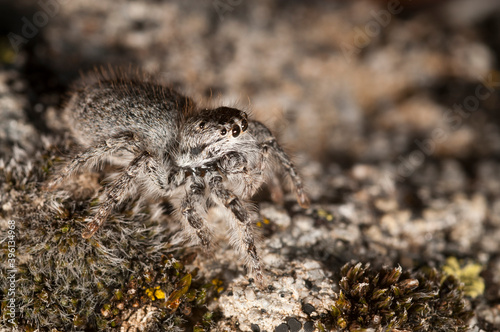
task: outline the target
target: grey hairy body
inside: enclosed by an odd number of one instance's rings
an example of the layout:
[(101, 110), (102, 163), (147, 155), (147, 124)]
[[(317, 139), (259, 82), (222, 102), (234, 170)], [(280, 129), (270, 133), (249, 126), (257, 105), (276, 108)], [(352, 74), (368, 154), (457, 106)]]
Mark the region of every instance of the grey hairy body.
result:
[(298, 202), (304, 208), (309, 205), (300, 177), (292, 163), (268, 128), (261, 123), (250, 119), (246, 113), (235, 108), (223, 107), (212, 109), (198, 109), (192, 100), (171, 89), (147, 80), (133, 79), (120, 76), (114, 78), (101, 77), (76, 89), (64, 110), (64, 116), (75, 139), (82, 146), (82, 151), (66, 164), (62, 170), (53, 177), (47, 187), (53, 189), (81, 169), (99, 168), (103, 160), (113, 160), (123, 166), (118, 176), (104, 187), (103, 197), (96, 212), (82, 236), (88, 239), (96, 232), (117, 206), (127, 198), (131, 187), (137, 187), (141, 194), (168, 198), (174, 206), (176, 215), (189, 239), (207, 248), (212, 247), (214, 230), (207, 216), (207, 211), (213, 204), (225, 210), (231, 244), (245, 258), (247, 266), (258, 278), (262, 278), (262, 268), (255, 244), (253, 227), (256, 217), (249, 200), (265, 182), (276, 184), (276, 172), (284, 169), (293, 183)]

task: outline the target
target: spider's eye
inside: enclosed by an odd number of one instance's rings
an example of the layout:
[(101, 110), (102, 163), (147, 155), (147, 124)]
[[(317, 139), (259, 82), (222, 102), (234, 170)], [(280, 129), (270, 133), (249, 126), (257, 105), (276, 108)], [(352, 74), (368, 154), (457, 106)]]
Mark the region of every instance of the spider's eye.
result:
[(223, 136), (226, 135), (227, 131), (224, 127), (221, 131), (221, 135)]
[(199, 127), (198, 125), (199, 129), (204, 129), (205, 125), (205, 122), (203, 122), (199, 123)]
[(232, 129), (232, 133), (233, 137), (238, 137), (240, 133), (240, 127), (237, 125), (235, 125)]
[(241, 123), (241, 129), (243, 132), (247, 130), (248, 126), (248, 123), (244, 118)]

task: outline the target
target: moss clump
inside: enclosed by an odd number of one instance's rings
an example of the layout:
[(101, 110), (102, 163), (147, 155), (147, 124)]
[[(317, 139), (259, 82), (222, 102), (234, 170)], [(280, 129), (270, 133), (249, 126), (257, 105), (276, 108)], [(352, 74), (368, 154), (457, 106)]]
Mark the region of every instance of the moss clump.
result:
[(403, 272), (401, 267), (389, 269), (385, 268), (378, 270), (371, 269), (368, 263), (364, 266), (360, 262), (354, 266), (347, 263), (341, 270), (342, 279), (338, 282), (341, 290), (335, 304), (331, 309), (331, 320), (330, 324), (337, 328), (349, 331), (362, 331), (368, 328), (383, 331), (395, 329), (417, 331), (467, 331), (467, 322), (472, 316), (472, 311), (467, 308), (462, 284), (453, 276), (449, 276), (442, 279), (442, 275), (434, 269), (423, 270), (415, 273)]
[[(26, 163), (16, 160), (0, 164), (0, 197), (4, 207), (0, 212), (0, 235), (4, 238), (9, 229), (3, 221), (12, 220), (15, 225), (15, 247), (16, 311), (15, 326), (4, 317), (0, 318), (0, 328), (16, 327), (20, 330), (95, 330), (119, 328), (129, 317), (142, 308), (153, 308), (153, 314), (148, 316), (147, 330), (182, 330), (186, 321), (193, 325), (197, 322), (205, 322), (202, 318), (207, 311), (204, 305), (215, 293), (214, 287), (196, 278), (196, 271), (187, 271), (182, 261), (180, 249), (171, 248), (169, 241), (170, 236), (161, 214), (154, 221), (150, 214), (133, 209), (134, 201), (124, 205), (123, 213), (117, 212), (90, 240), (80, 237), (90, 213), (89, 208), (90, 197), (80, 201), (62, 192), (48, 193), (40, 189), (47, 173), (44, 166), (52, 157), (35, 156), (39, 163)], [(10, 282), (5, 278), (0, 278), (1, 311), (6, 309)], [(7, 270), (9, 250), (6, 240), (0, 244), (0, 262), (2, 270)]]

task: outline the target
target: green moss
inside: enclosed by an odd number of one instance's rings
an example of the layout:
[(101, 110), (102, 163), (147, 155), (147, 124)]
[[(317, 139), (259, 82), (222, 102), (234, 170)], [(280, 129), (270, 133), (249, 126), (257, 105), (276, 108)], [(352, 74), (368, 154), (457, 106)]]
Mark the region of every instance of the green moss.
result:
[(192, 280), (191, 276), (189, 273), (179, 280), (175, 286), (175, 287), (166, 301), (166, 307), (172, 310), (173, 311), (177, 310), (178, 306), (179, 306), (181, 297), (188, 291), (191, 284), (191, 280)]
[[(157, 307), (150, 326), (171, 326), (176, 322), (182, 329), (188, 321), (192, 326), (203, 321), (203, 314), (207, 311), (204, 304), (216, 294), (215, 287), (206, 288), (207, 282), (193, 277), (197, 271), (188, 272), (183, 263), (182, 248), (173, 248), (168, 244), (170, 235), (163, 220), (151, 220), (149, 214), (143, 212), (127, 215), (117, 211), (91, 239), (82, 239), (81, 234), (91, 210), (91, 199), (77, 201), (62, 191), (46, 192), (40, 188), (47, 174), (43, 167), (47, 163), (41, 156), (38, 163), (23, 165), (13, 164), (0, 170), (0, 184), (5, 202), (14, 207), (5, 217), (16, 222), (16, 254), (24, 259), (17, 259), (16, 288), (17, 321), (19, 330), (39, 329), (46, 330), (75, 331), (119, 328), (131, 312), (148, 305)], [(3, 270), (8, 258), (7, 241), (0, 243), (0, 263)], [(0, 277), (0, 297), (5, 300), (8, 287), (7, 280)], [(0, 327), (12, 327), (4, 317), (0, 317)], [(7, 303), (3, 299), (1, 306), (3, 311)], [(131, 211), (130, 206), (125, 206), (123, 211)], [(153, 290), (149, 297), (146, 290)]]
[(427, 269), (412, 273), (405, 271), (400, 267), (390, 269), (384, 268), (377, 270), (371, 269), (368, 263), (364, 266), (360, 263), (354, 265), (347, 264), (341, 269), (340, 291), (337, 299), (330, 312), (331, 317), (325, 323), (342, 330), (357, 331), (363, 331), (370, 328), (383, 331), (394, 329), (417, 331), (466, 331), (468, 327), (467, 323), (472, 315), (472, 311), (468, 309), (463, 288), (460, 282), (453, 276), (444, 277), (434, 269)]

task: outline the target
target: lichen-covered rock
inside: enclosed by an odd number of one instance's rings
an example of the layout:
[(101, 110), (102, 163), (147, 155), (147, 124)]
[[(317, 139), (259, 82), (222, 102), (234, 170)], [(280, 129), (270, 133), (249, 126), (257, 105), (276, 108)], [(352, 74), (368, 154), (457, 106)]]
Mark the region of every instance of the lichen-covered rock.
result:
[(231, 318), (229, 322), (224, 321), (217, 326), (221, 330), (232, 331), (237, 328), (243, 331), (254, 331), (258, 329), (262, 331), (273, 331), (283, 323), (294, 332), (299, 330), (289, 326), (303, 325), (322, 314), (326, 314), (333, 304), (336, 297), (336, 288), (332, 280), (330, 280), (319, 263), (313, 260), (308, 260), (301, 262), (292, 262), (280, 267), (273, 266), (269, 272), (264, 285), (260, 286), (254, 282), (249, 282), (244, 276), (234, 279), (219, 299), (219, 306), (224, 317)]
[(15, 70), (5, 70), (0, 72), (0, 143), (0, 157), (10, 158), (16, 153), (24, 153), (33, 154), (39, 146), (40, 134), (26, 116), (25, 111), (28, 106), (28, 97), (22, 93), (26, 91), (26, 83)]

